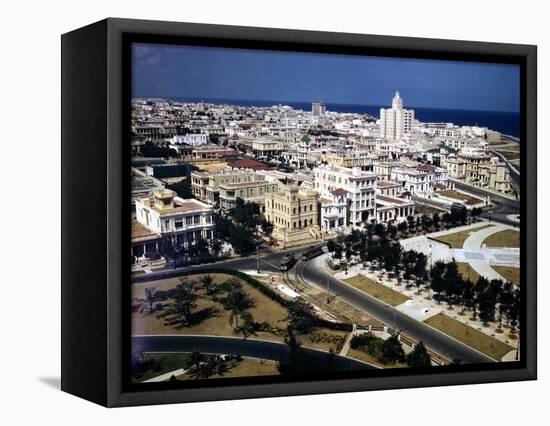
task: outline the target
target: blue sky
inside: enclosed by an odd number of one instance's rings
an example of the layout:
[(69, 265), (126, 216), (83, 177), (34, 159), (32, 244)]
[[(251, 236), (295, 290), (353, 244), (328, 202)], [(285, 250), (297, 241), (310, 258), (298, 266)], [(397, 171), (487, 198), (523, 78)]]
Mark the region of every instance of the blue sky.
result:
[(270, 51), (224, 48), (146, 44), (135, 43), (132, 47), (132, 93), (134, 97), (185, 97), (205, 99), (209, 98), (287, 102), (310, 102), (318, 99), (330, 103), (374, 105), (389, 105), (396, 89), (400, 91), (406, 106), (417, 107), (519, 112), (519, 66), (515, 65), (357, 56), (347, 55)]

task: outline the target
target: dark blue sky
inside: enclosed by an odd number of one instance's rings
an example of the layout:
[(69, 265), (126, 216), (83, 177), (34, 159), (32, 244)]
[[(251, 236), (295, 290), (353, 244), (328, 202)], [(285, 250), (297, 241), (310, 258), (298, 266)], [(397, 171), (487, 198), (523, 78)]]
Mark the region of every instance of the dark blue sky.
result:
[(322, 100), (329, 103), (374, 105), (389, 105), (395, 91), (399, 90), (406, 106), (417, 107), (519, 112), (519, 66), (515, 65), (426, 60), (419, 60), (312, 53), (283, 52), (222, 48), (145, 44), (133, 44), (132, 70), (133, 97), (158, 97), (171, 98), (178, 97), (299, 102)]

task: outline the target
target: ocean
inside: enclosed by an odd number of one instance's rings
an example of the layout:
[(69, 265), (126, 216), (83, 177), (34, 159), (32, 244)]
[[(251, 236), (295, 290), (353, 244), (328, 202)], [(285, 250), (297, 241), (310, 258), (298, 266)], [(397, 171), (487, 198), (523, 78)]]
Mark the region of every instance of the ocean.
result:
[[(406, 108), (415, 109), (415, 117), (422, 122), (436, 122), (453, 123), (457, 125), (476, 125), (498, 131), (503, 134), (512, 136), (516, 138), (520, 138), (520, 114), (515, 112), (464, 110), (442, 109), (408, 106)], [(203, 99), (176, 97), (172, 100), (183, 102), (198, 102), (203, 101), (208, 103), (221, 104), (229, 104), (243, 106), (269, 107), (278, 104), (291, 106), (295, 109), (299, 109), (307, 111), (311, 110), (311, 103), (297, 102), (265, 101), (225, 99)], [(390, 106), (347, 104), (341, 104), (325, 103), (327, 111), (344, 112), (364, 114), (369, 114), (376, 118), (379, 117), (380, 108), (387, 108)]]

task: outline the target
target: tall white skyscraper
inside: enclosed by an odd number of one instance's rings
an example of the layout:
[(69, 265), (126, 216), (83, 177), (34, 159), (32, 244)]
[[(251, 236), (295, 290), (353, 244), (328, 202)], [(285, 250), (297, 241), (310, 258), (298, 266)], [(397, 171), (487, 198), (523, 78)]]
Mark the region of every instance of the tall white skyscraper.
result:
[(414, 110), (410, 109), (410, 110), (403, 108), (403, 100), (397, 90), (392, 101), (392, 108), (388, 109), (380, 108), (380, 133), (382, 138), (386, 140), (398, 141), (402, 139), (404, 135), (412, 133), (414, 118)]
[(315, 116), (324, 116), (326, 112), (326, 107), (324, 103), (322, 102), (313, 102), (312, 105), (312, 115)]

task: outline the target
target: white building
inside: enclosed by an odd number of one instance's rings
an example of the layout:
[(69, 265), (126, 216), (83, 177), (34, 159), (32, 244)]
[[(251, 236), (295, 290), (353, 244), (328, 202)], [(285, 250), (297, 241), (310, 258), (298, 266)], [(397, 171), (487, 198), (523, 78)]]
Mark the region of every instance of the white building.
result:
[(328, 165), (322, 165), (314, 169), (315, 183), (315, 190), (319, 192), (322, 197), (330, 197), (332, 192), (339, 188), (343, 189), (347, 192), (349, 225), (359, 227), (364, 223), (375, 218), (375, 210), (376, 206), (375, 195), (375, 191), (377, 176), (370, 172), (363, 171), (359, 168), (351, 168)]
[(324, 103), (322, 102), (313, 102), (312, 105), (312, 115), (317, 117), (322, 116), (324, 116), (326, 112), (326, 107)]
[(321, 197), (319, 201), (320, 203), (321, 227), (322, 231), (327, 232), (335, 232), (348, 225), (347, 204), (347, 192), (343, 189), (339, 188)]
[(206, 144), (209, 142), (209, 138), (207, 134), (189, 134), (185, 135), (175, 135), (171, 138), (170, 142), (175, 145), (186, 144), (192, 146), (197, 146)]
[(169, 236), (174, 244), (188, 247), (201, 239), (211, 240), (214, 236), (213, 208), (207, 204), (194, 199), (184, 199), (177, 197), (173, 191), (167, 190), (156, 191), (151, 197), (136, 199), (136, 219), (139, 224), (158, 236), (159, 240)]
[(403, 109), (403, 101), (398, 91), (397, 90), (392, 102), (392, 108), (388, 109), (380, 109), (380, 119), (379, 123), (380, 129), (380, 135), (384, 140), (399, 141), (406, 135), (410, 135), (413, 131), (414, 117), (414, 110)]

